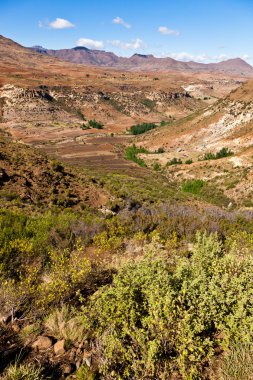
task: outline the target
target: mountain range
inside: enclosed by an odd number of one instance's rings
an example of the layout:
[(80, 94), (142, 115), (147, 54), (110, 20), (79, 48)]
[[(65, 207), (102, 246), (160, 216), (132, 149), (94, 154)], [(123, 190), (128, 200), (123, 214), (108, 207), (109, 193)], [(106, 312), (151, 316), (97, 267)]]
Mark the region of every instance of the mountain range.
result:
[(63, 49), (57, 50), (47, 49), (40, 46), (36, 46), (29, 48), (39, 53), (45, 55), (56, 57), (62, 60), (81, 64), (98, 66), (99, 67), (108, 67), (131, 71), (165, 71), (167, 70), (201, 72), (224, 72), (238, 75), (253, 76), (253, 70), (252, 66), (240, 58), (231, 59), (216, 63), (210, 63), (206, 64), (192, 61), (187, 62), (179, 61), (169, 57), (163, 58), (158, 58), (150, 54), (146, 55), (142, 54), (135, 54), (128, 58), (126, 57), (120, 57), (113, 53), (101, 50), (94, 50), (79, 46), (69, 49)]

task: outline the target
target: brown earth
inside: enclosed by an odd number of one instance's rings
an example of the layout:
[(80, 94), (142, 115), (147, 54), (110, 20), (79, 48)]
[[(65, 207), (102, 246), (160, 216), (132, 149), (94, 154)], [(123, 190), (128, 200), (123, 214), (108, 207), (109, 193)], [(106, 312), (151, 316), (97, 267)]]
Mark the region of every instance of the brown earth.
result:
[[(244, 79), (222, 74), (202, 74), (178, 72), (173, 71), (155, 73), (127, 73), (109, 69), (104, 69), (63, 62), (56, 58), (40, 54), (25, 48), (6, 38), (0, 36), (0, 96), (0, 128), (8, 131), (16, 140), (44, 148), (47, 152), (57, 155), (74, 164), (81, 163), (87, 166), (114, 168), (133, 168), (132, 164), (122, 159), (120, 153), (123, 149), (118, 146), (126, 144), (133, 139), (125, 134), (127, 128), (136, 123), (145, 122), (159, 122), (163, 120), (178, 119), (202, 109), (241, 84)], [(104, 124), (104, 129), (99, 131), (92, 129), (85, 130), (81, 129), (86, 122), (85, 120), (94, 119)], [(201, 86), (201, 94), (185, 90), (188, 86)]]
[(64, 167), (62, 164), (55, 160), (49, 159), (39, 152), (23, 144), (14, 143), (8, 138), (0, 134), (0, 203), (2, 207), (11, 200), (15, 200), (19, 207), (23, 204), (27, 207), (33, 207), (34, 205), (45, 208), (51, 207), (54, 205), (76, 208), (84, 207), (86, 205), (95, 208), (99, 208), (105, 205), (108, 200), (109, 196), (106, 192), (91, 182), (86, 175), (68, 167)]
[[(170, 125), (156, 129), (138, 138), (138, 144), (144, 146), (152, 151), (161, 147), (166, 151), (160, 155), (141, 155), (151, 166), (155, 161), (164, 166), (174, 157), (183, 162), (190, 159), (194, 161), (192, 165), (184, 165), (167, 166), (165, 169), (167, 176), (180, 182), (190, 179), (201, 179), (222, 189), (227, 196), (234, 199), (235, 203), (244, 204), (252, 207), (253, 185), (252, 169), (253, 161), (253, 81), (249, 81), (228, 96), (205, 109)], [(202, 161), (205, 153), (216, 153), (223, 148), (227, 148), (232, 151), (234, 155), (217, 160)]]
[[(207, 174), (200, 168), (204, 165), (195, 161), (207, 151), (216, 151), (225, 146), (233, 150), (237, 154), (224, 160), (227, 171), (233, 171), (235, 166), (239, 166), (243, 170), (251, 165), (250, 151), (251, 147), (253, 106), (252, 102), (252, 83), (248, 82), (236, 90), (245, 80), (237, 76), (218, 73), (190, 73), (172, 71), (155, 73), (133, 73), (85, 66), (61, 61), (56, 58), (36, 53), (17, 44), (1, 36), (0, 41), (0, 109), (0, 128), (8, 131), (15, 140), (41, 148), (50, 154), (72, 164), (97, 169), (121, 171), (131, 173), (136, 171), (136, 175), (144, 170), (132, 163), (123, 159), (124, 146), (133, 143), (136, 139), (126, 134), (126, 130), (135, 123), (168, 121), (174, 118), (175, 122), (165, 127), (160, 127), (138, 138), (138, 144), (153, 150), (164, 147), (165, 153), (158, 155), (149, 154), (145, 159), (151, 165), (156, 161), (164, 165), (174, 156), (184, 161), (188, 158), (194, 159), (195, 165), (166, 169), (168, 176), (174, 179), (195, 178), (221, 178), (218, 167), (221, 164), (216, 161), (211, 164), (212, 169)], [(104, 124), (103, 130), (82, 129), (89, 119), (95, 119)], [(238, 200), (246, 192), (229, 192)], [(251, 187), (249, 177), (246, 194), (251, 195)], [(225, 100), (220, 99), (234, 90)]]

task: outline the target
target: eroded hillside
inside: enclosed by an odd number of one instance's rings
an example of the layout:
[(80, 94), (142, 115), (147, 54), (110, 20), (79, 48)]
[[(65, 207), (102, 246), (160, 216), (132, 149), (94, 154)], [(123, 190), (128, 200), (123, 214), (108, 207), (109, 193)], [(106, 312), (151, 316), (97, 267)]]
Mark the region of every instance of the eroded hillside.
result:
[[(213, 184), (221, 188), (227, 196), (231, 197), (234, 201), (250, 206), (253, 192), (252, 162), (253, 110), (253, 99), (252, 82), (250, 81), (225, 98), (210, 106), (202, 112), (198, 112), (171, 125), (151, 132), (139, 138), (139, 144), (153, 150), (163, 146), (165, 152), (157, 157), (153, 155), (146, 156), (146, 160), (151, 164), (154, 160), (160, 163), (165, 169), (166, 175), (179, 181), (194, 179), (200, 179)], [(225, 149), (230, 153), (226, 156), (215, 159), (216, 154)]]
[(1, 207), (6, 206), (12, 202), (19, 208), (40, 208), (45, 209), (57, 206), (74, 208), (78, 210), (88, 206), (95, 208), (99, 208), (106, 204), (109, 198), (108, 193), (94, 184), (83, 174), (69, 167), (65, 168), (60, 162), (48, 158), (39, 152), (25, 145), (12, 142), (10, 138), (0, 134), (0, 193)]

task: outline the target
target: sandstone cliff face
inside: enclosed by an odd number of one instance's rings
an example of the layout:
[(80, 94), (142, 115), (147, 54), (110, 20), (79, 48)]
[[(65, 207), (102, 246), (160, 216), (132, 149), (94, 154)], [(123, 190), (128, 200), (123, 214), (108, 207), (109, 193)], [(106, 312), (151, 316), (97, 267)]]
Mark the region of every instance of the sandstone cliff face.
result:
[(46, 119), (51, 120), (62, 117), (68, 117), (68, 113), (66, 112), (55, 102), (53, 97), (44, 89), (30, 89), (22, 88), (11, 85), (5, 85), (0, 90), (1, 113), (2, 121), (16, 121), (20, 122), (23, 121), (28, 122), (37, 120), (37, 121)]
[(13, 121), (20, 122), (59, 121), (77, 123), (81, 123), (83, 118), (97, 118), (105, 123), (114, 120), (121, 116), (129, 118), (129, 122), (134, 122), (136, 118), (141, 120), (149, 118), (158, 121), (170, 114), (172, 114), (178, 111), (187, 113), (198, 108), (201, 104), (182, 89), (164, 91), (160, 90), (156, 91), (147, 87), (140, 91), (137, 87), (123, 85), (117, 92), (114, 88), (110, 91), (100, 91), (96, 88), (84, 86), (74, 86), (70, 87), (59, 86), (49, 88), (45, 86), (41, 86), (34, 88), (24, 88), (11, 85), (4, 85), (0, 90), (0, 113), (1, 121), (9, 122)]

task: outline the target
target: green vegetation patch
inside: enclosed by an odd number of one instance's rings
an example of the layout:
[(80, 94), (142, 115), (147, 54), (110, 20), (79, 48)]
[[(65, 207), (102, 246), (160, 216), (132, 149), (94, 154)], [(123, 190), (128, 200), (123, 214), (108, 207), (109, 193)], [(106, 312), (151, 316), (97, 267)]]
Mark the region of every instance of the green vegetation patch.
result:
[(173, 158), (169, 161), (168, 162), (166, 165), (169, 166), (175, 165), (179, 165), (183, 163), (181, 159), (179, 157), (179, 159), (175, 157)]
[(128, 160), (130, 160), (136, 163), (140, 166), (145, 167), (147, 166), (143, 159), (139, 158), (137, 155), (140, 153), (149, 153), (147, 152), (149, 151), (142, 147), (137, 147), (136, 145), (132, 145), (132, 146), (127, 147), (125, 151), (125, 158)]
[(130, 133), (134, 135), (137, 135), (142, 134), (157, 127), (158, 126), (154, 123), (144, 123), (140, 124), (134, 125), (130, 127)]
[(217, 205), (223, 207), (227, 207), (230, 202), (231, 202), (229, 198), (226, 196), (222, 190), (216, 187), (210, 183), (205, 182), (204, 180), (198, 179), (192, 179), (184, 181), (181, 185), (181, 191), (184, 193), (189, 193), (194, 195), (206, 202)]
[(204, 154), (203, 160), (214, 160), (226, 157), (232, 156), (234, 154), (233, 151), (232, 151), (225, 147), (224, 146), (221, 150), (216, 153), (213, 153), (209, 152)]
[(156, 105), (156, 101), (153, 100), (148, 98), (146, 98), (142, 100), (141, 103), (142, 104), (146, 107), (150, 109), (151, 110), (153, 110), (154, 109)]
[(99, 129), (103, 129), (103, 124), (99, 122), (94, 119), (90, 119), (92, 120), (89, 120), (87, 124), (83, 124), (80, 128), (84, 130), (92, 128)]
[(194, 194), (199, 194), (203, 187), (205, 183), (203, 180), (198, 179), (194, 179), (192, 180), (188, 180), (183, 183), (181, 188), (183, 192), (186, 192)]
[[(189, 258), (177, 256), (172, 259), (165, 255), (158, 239), (147, 248), (147, 254), (143, 259), (124, 266), (114, 278), (113, 284), (102, 288), (92, 296), (89, 302), (83, 309), (83, 320), (87, 336), (92, 337), (93, 347), (97, 347), (97, 354), (99, 371), (105, 378), (113, 372), (116, 378), (125, 379), (160, 379), (171, 378), (175, 371), (183, 380), (203, 379), (203, 369), (211, 360), (219, 348), (226, 350), (232, 345), (253, 344), (252, 324), (253, 320), (253, 302), (252, 298), (253, 282), (252, 274), (253, 262), (251, 255), (243, 255), (238, 261), (237, 252), (234, 246), (226, 250), (216, 234), (198, 234)], [(251, 377), (218, 377), (224, 379), (250, 379)], [(233, 363), (242, 369), (242, 364), (238, 361)], [(249, 362), (248, 358), (240, 358), (246, 362)]]

